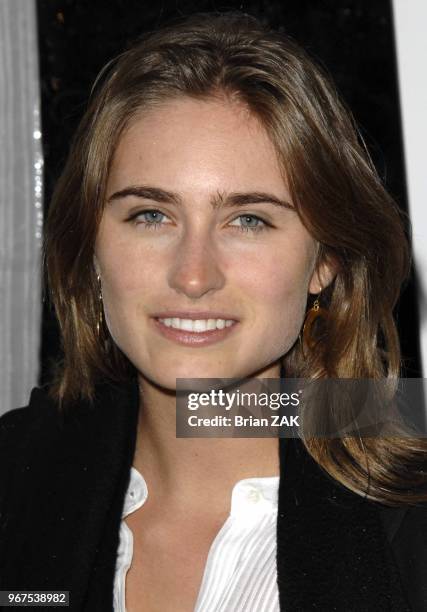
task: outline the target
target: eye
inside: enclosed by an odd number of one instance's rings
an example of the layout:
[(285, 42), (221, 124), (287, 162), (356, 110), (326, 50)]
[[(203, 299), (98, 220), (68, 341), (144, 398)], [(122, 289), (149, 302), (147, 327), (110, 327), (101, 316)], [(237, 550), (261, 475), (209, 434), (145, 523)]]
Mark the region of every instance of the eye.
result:
[(257, 232), (262, 231), (268, 228), (269, 226), (264, 220), (257, 216), (252, 214), (244, 214), (246, 215), (241, 215), (235, 219), (233, 223), (237, 221), (238, 223), (241, 219), (243, 222), (243, 226), (241, 223), (238, 227), (239, 230), (246, 232)]
[(165, 224), (161, 222), (167, 216), (159, 210), (153, 209), (151, 210), (141, 211), (133, 214), (125, 221), (132, 222), (136, 225), (144, 225), (148, 229), (157, 229), (161, 225)]

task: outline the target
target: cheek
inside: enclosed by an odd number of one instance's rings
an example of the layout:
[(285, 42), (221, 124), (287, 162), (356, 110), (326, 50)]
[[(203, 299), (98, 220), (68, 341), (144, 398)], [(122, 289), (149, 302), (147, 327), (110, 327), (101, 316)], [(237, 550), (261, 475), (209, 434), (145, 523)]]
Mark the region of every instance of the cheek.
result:
[(155, 280), (151, 259), (153, 259), (150, 247), (142, 248), (141, 242), (121, 232), (116, 228), (114, 223), (109, 223), (107, 218), (98, 238), (96, 251), (101, 271), (103, 295), (119, 300), (129, 298), (145, 285), (149, 286), (151, 281)]
[(155, 289), (157, 278), (153, 271), (153, 266), (148, 263), (146, 249), (143, 253), (128, 241), (117, 240), (111, 232), (107, 243), (101, 236), (97, 244), (97, 258), (99, 263), (101, 275), (104, 313), (107, 325), (111, 335), (119, 346), (129, 333), (137, 325), (144, 298)]
[[(304, 321), (307, 300), (308, 288), (314, 264), (314, 250), (303, 246), (299, 249), (277, 249), (273, 255), (260, 257), (251, 261), (251, 266), (245, 268), (245, 272), (241, 279), (244, 286), (243, 292), (250, 298), (249, 302), (253, 304), (255, 317), (254, 321), (253, 334), (254, 341), (259, 345), (259, 336), (264, 338), (263, 348), (258, 350), (264, 351), (268, 360), (276, 359), (289, 351), (297, 339)], [(284, 255), (278, 256), (281, 251)]]
[(272, 316), (290, 312), (290, 310), (300, 310), (305, 308), (309, 283), (312, 271), (312, 260), (311, 253), (301, 248), (300, 252), (285, 251), (282, 256), (278, 255), (279, 250), (269, 254), (264, 253), (258, 257), (246, 262), (244, 269), (240, 266), (240, 283), (247, 293), (265, 310), (269, 310)]
[(109, 318), (113, 326), (120, 320), (126, 320), (130, 323), (144, 308), (144, 304), (156, 290), (156, 286), (160, 278), (154, 274), (151, 266), (145, 265), (141, 265), (140, 261), (131, 262), (127, 259), (128, 263), (122, 263), (122, 265), (114, 264), (104, 269), (102, 285), (104, 308), (106, 317)]

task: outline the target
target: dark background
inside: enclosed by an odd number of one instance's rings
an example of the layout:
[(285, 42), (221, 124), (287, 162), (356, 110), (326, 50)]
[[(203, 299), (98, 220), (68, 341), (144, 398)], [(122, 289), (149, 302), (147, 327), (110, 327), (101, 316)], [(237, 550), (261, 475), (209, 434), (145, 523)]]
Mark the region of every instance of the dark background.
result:
[[(402, 208), (407, 209), (392, 13), (390, 0), (299, 0), (230, 2), (163, 0), (152, 2), (140, 0), (37, 0), (42, 98), (43, 145), (45, 158), (45, 206), (47, 210), (53, 186), (64, 163), (71, 137), (84, 110), (91, 86), (98, 72), (106, 62), (125, 48), (144, 31), (153, 29), (174, 18), (200, 11), (224, 10), (242, 10), (283, 31), (303, 45), (331, 74), (339, 91), (352, 110), (381, 177)], [(419, 341), (419, 319), (416, 302), (415, 280), (413, 274), (411, 281), (404, 290), (396, 312), (405, 366), (404, 377), (421, 377)], [(49, 378), (50, 367), (60, 353), (57, 327), (51, 307), (45, 298), (43, 312), (40, 384), (44, 384)]]

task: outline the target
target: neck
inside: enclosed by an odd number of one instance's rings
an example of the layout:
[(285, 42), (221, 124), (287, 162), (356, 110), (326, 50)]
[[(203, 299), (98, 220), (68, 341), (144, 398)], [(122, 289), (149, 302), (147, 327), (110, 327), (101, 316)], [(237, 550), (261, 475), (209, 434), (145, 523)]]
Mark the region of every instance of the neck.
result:
[(176, 394), (155, 386), (145, 379), (140, 378), (140, 406), (136, 450), (133, 464), (143, 475), (147, 482), (150, 491), (150, 482), (159, 496), (168, 498), (169, 502), (180, 504), (189, 499), (200, 500), (201, 504), (213, 499), (226, 499), (235, 483), (241, 479), (253, 477), (269, 477), (279, 475), (279, 455), (277, 438), (176, 438)]

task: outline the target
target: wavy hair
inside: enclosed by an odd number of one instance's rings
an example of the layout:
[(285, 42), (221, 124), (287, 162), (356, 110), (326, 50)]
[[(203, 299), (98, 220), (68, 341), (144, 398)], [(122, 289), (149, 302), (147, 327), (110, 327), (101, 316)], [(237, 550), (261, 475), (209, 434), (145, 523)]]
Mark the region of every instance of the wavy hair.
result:
[[(143, 37), (105, 67), (95, 82), (86, 111), (73, 140), (67, 163), (56, 185), (47, 220), (44, 250), (47, 278), (62, 337), (64, 358), (51, 392), (63, 404), (83, 397), (93, 399), (95, 384), (101, 380), (124, 381), (135, 375), (135, 368), (113, 342), (104, 324), (97, 332), (101, 304), (93, 260), (94, 245), (105, 202), (105, 190), (112, 159), (121, 134), (140, 110), (180, 95), (204, 99), (225, 95), (244, 103), (262, 123), (275, 146), (291, 196), (301, 220), (319, 246), (318, 263), (329, 257), (339, 264), (335, 280), (321, 295), (322, 306), (330, 311), (326, 326), (314, 326), (314, 348), (307, 353), (298, 341), (282, 359), (287, 376), (311, 378), (399, 378), (401, 357), (393, 310), (409, 272), (410, 260), (402, 213), (382, 185), (349, 111), (345, 108), (327, 74), (290, 38), (264, 27), (257, 19), (241, 13), (196, 14)], [(412, 437), (360, 438), (303, 439), (307, 449), (320, 466), (341, 484), (361, 495), (389, 505), (427, 501), (425, 441)]]

